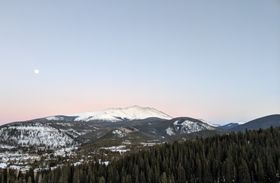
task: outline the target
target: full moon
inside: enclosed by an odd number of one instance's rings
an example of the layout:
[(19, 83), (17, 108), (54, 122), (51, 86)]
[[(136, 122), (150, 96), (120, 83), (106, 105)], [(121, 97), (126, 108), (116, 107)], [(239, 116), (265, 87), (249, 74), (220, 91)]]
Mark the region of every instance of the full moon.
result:
[(39, 69), (35, 69), (34, 72), (34, 74), (39, 74), (40, 72), (40, 70)]

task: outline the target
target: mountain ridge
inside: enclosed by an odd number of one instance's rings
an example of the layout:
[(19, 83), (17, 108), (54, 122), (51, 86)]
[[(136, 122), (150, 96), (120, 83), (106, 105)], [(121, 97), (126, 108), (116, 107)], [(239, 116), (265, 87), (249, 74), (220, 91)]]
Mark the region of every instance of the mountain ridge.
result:
[(111, 108), (106, 110), (70, 115), (59, 115), (19, 122), (14, 122), (0, 126), (0, 136), (2, 139), (0, 142), (4, 145), (29, 146), (40, 145), (54, 147), (52, 148), (69, 146), (76, 144), (82, 144), (86, 142), (94, 142), (98, 141), (104, 137), (107, 141), (111, 141), (106, 137), (117, 137), (118, 141), (122, 141), (126, 138), (130, 138), (130, 140), (137, 136), (143, 138), (139, 140), (145, 142), (145, 139), (160, 141), (165, 141), (194, 134), (199, 132), (201, 134), (205, 131), (219, 132), (242, 131), (246, 129), (251, 129), (266, 128), (272, 126), (280, 126), (280, 114), (266, 116), (253, 120), (241, 125), (233, 123), (222, 126), (215, 126), (203, 120), (189, 117), (177, 117), (173, 118), (167, 114), (151, 107), (141, 107), (136, 105), (124, 108)]
[(70, 115), (59, 115), (51, 116), (44, 118), (50, 121), (52, 120), (56, 121), (68, 119), (68, 121), (95, 121), (93, 120), (108, 121), (114, 122), (130, 120), (145, 119), (149, 118), (154, 117), (162, 119), (171, 119), (173, 118), (169, 115), (163, 112), (151, 107), (143, 107), (135, 105), (133, 106), (122, 108), (111, 108), (99, 111), (79, 113)]
[(249, 130), (255, 130), (261, 128), (263, 129), (271, 127), (271, 126), (276, 127), (280, 126), (280, 114), (272, 114), (270, 115), (269, 115), (257, 118), (240, 125), (239, 125), (235, 127), (230, 129), (230, 131), (245, 131), (246, 129)]

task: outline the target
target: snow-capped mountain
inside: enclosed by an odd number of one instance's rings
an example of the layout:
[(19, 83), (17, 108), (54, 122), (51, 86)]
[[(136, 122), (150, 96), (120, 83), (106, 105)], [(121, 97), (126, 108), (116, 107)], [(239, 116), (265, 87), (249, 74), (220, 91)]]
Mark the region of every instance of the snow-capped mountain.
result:
[(45, 118), (48, 120), (52, 120), (56, 121), (63, 120), (67, 119), (68, 121), (72, 119), (74, 121), (92, 121), (96, 120), (101, 121), (105, 121), (116, 122), (130, 120), (135, 120), (151, 118), (170, 119), (172, 119), (172, 117), (160, 111), (153, 108), (148, 107), (132, 106), (133, 107), (121, 108), (114, 108), (101, 111), (93, 112), (89, 112), (64, 116), (52, 116)]
[(106, 139), (109, 141), (113, 138), (121, 138), (117, 140), (124, 140), (133, 139), (141, 142), (147, 140), (160, 140), (172, 138), (176, 136), (185, 135), (206, 130), (215, 130), (215, 127), (200, 120), (186, 117), (172, 119), (170, 116), (160, 111), (153, 108), (147, 107), (131, 106), (133, 107), (121, 108), (115, 108), (102, 111), (77, 114), (66, 116), (53, 116), (46, 118), (42, 118), (24, 122), (18, 122), (0, 126), (0, 145), (20, 147), (28, 147), (41, 146), (54, 149), (71, 146), (79, 144), (94, 142)]
[(172, 120), (172, 124), (166, 129), (166, 133), (170, 136), (171, 136), (179, 134), (188, 134), (197, 132), (207, 130), (215, 130), (215, 127), (209, 124), (196, 119), (190, 118), (176, 118)]

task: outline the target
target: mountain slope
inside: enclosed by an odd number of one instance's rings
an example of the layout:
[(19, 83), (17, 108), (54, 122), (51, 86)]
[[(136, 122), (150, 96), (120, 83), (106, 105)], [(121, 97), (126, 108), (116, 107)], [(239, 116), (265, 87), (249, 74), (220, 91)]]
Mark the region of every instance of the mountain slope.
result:
[(239, 123), (228, 123), (230, 124), (221, 125), (223, 126), (218, 126), (219, 129), (228, 130), (229, 130), (238, 126), (239, 126)]
[(276, 127), (280, 126), (280, 114), (273, 114), (275, 115), (271, 115), (255, 119), (255, 120), (250, 121), (246, 123), (235, 127), (229, 130), (234, 131), (245, 131), (246, 129), (251, 130), (262, 128), (263, 129), (271, 127), (271, 126)]
[(59, 121), (53, 120), (49, 121), (45, 119), (40, 119), (24, 122), (11, 123), (11, 124), (0, 126), (0, 144), (20, 147), (41, 146), (54, 148), (67, 147), (77, 144), (82, 144), (86, 143), (90, 144), (94, 143), (105, 144), (102, 142), (109, 142), (114, 139), (121, 143), (128, 140), (132, 142), (143, 143), (148, 141), (161, 142), (168, 141), (184, 135), (188, 135), (192, 133), (201, 132), (208, 130), (216, 131), (216, 128), (208, 124), (196, 119), (184, 117), (176, 118), (170, 120), (155, 118), (151, 118), (136, 120), (110, 122), (92, 121), (85, 122), (83, 121)]
[(167, 119), (171, 119), (171, 116), (168, 115), (164, 113), (153, 108), (148, 107), (132, 106), (133, 107), (121, 108), (114, 108), (106, 110), (94, 112), (89, 112), (77, 114), (75, 114), (67, 116), (61, 116), (63, 115), (57, 116), (52, 116), (45, 118), (48, 120), (54, 120), (81, 121), (106, 121), (115, 122), (131, 120), (143, 119), (150, 118), (155, 117), (153, 118)]
[(215, 127), (202, 121), (197, 119), (184, 117), (180, 117), (182, 118), (175, 118), (171, 120), (172, 122), (170, 126), (166, 129), (166, 133), (170, 136), (181, 134), (188, 134), (202, 131), (207, 130), (215, 130)]
[(35, 122), (31, 123), (25, 122), (27, 123), (16, 123), (2, 126), (0, 129), (0, 143), (3, 144), (14, 146), (26, 147), (33, 146), (42, 146), (52, 148), (64, 147), (75, 144), (75, 140), (70, 136), (59, 129), (49, 126), (50, 125)]

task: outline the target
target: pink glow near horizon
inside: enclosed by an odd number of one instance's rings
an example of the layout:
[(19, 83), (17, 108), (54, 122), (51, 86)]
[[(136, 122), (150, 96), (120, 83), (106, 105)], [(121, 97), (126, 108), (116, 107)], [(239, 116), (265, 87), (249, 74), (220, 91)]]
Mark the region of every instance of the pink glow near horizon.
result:
[[(253, 113), (245, 112), (241, 114), (247, 118), (237, 120), (233, 114), (232, 116), (232, 111), (214, 111), (204, 106), (194, 105), (196, 104), (190, 104), (191, 108), (188, 108), (181, 104), (177, 104), (176, 107), (169, 107), (175, 104), (165, 104), (161, 101), (153, 102), (144, 102), (141, 99), (132, 101), (130, 100), (126, 101), (119, 98), (114, 100), (110, 99), (101, 101), (95, 100), (94, 104), (90, 101), (82, 101), (78, 102), (70, 101), (67, 103), (55, 103), (52, 105), (47, 105), (43, 106), (32, 104), (28, 107), (24, 106), (18, 106), (14, 111), (12, 106), (8, 107), (8, 110), (0, 112), (1, 119), (0, 124), (3, 124), (16, 121), (21, 121), (33, 119), (55, 115), (68, 115), (85, 112), (92, 112), (106, 109), (111, 108), (126, 107), (136, 105), (147, 107), (153, 107), (173, 117), (192, 117), (205, 120), (216, 124), (220, 123), (233, 122), (244, 122), (240, 120), (250, 120), (261, 116), (262, 115), (267, 115), (270, 113)], [(229, 116), (231, 116), (233, 120), (236, 119), (235, 121), (228, 121)], [(117, 103), (118, 105), (114, 105)]]

